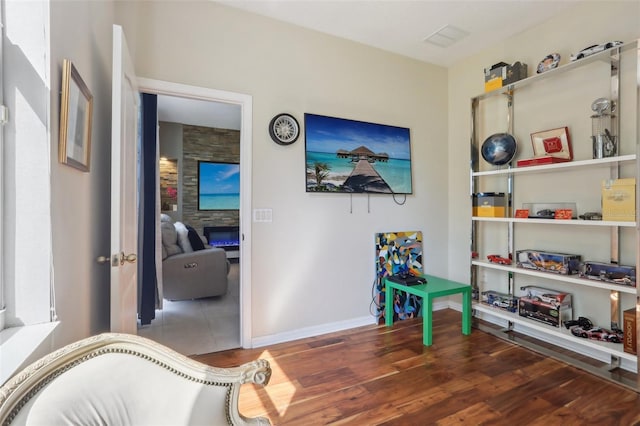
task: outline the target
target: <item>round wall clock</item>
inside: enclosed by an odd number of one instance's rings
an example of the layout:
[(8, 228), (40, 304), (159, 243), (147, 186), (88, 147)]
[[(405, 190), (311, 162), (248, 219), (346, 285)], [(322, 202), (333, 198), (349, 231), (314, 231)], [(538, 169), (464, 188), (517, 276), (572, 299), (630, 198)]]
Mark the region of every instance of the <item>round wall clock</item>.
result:
[(296, 119), (290, 114), (283, 113), (275, 116), (269, 123), (269, 133), (273, 141), (281, 145), (289, 145), (296, 141), (299, 135), (300, 128)]

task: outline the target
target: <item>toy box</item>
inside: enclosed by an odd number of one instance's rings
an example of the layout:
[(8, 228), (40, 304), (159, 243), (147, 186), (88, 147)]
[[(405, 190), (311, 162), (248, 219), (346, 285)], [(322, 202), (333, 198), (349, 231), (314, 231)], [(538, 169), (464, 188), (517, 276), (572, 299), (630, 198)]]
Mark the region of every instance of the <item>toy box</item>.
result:
[(482, 295), (481, 302), (485, 304), (489, 305), (511, 312), (516, 312), (518, 308), (518, 298), (505, 293), (501, 293), (496, 291), (485, 291), (480, 295)]
[(572, 219), (577, 219), (577, 208), (576, 203), (570, 202), (565, 202), (563, 203), (523, 203), (521, 208), (529, 211), (528, 218), (532, 218), (555, 219), (557, 210), (571, 210), (571, 215)]
[(473, 194), (473, 210), (472, 212), (473, 216), (486, 217), (505, 217), (505, 208), (506, 204), (505, 193), (485, 192), (481, 193)]
[(623, 311), (623, 334), (624, 332), (623, 348), (625, 352), (633, 354), (637, 354), (637, 345), (636, 322), (636, 312), (635, 308), (634, 308)]
[(492, 67), (488, 69), (484, 68), (485, 92), (488, 92), (515, 82), (527, 77), (527, 65), (520, 62), (516, 62), (511, 65), (502, 62), (490, 66)]
[(519, 299), (519, 307), (518, 312), (520, 316), (528, 318), (551, 325), (558, 328), (565, 321), (572, 319), (572, 314), (571, 295), (567, 293), (557, 291), (533, 286), (520, 287), (525, 293)]
[(516, 253), (516, 266), (523, 268), (532, 269), (564, 275), (578, 274), (581, 259), (581, 255), (546, 252), (531, 250), (518, 250)]
[(623, 178), (625, 179), (606, 180), (602, 182), (602, 212), (603, 220), (608, 221), (635, 221), (636, 212), (635, 187), (636, 183), (634, 178)]
[(585, 261), (580, 267), (580, 276), (585, 278), (604, 281), (617, 284), (621, 284), (636, 287), (636, 268), (633, 266), (625, 266), (616, 264)]

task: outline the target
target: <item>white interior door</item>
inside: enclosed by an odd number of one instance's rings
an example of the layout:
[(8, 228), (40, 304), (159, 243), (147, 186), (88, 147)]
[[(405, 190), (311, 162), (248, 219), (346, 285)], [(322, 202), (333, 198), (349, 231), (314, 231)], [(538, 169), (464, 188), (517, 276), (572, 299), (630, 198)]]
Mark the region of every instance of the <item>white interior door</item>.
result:
[(111, 183), (111, 331), (133, 334), (137, 333), (137, 226), (137, 183), (138, 107), (139, 99), (137, 81), (122, 27), (114, 25), (113, 34), (112, 128)]

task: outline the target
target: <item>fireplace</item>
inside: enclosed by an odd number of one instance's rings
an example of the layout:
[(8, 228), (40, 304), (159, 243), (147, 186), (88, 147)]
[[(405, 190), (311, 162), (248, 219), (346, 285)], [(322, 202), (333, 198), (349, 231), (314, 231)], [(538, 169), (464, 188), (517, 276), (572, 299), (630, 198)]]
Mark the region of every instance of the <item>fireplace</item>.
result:
[(239, 226), (205, 226), (203, 232), (210, 246), (222, 248), (226, 251), (228, 258), (235, 258), (239, 257), (240, 235), (239, 230)]

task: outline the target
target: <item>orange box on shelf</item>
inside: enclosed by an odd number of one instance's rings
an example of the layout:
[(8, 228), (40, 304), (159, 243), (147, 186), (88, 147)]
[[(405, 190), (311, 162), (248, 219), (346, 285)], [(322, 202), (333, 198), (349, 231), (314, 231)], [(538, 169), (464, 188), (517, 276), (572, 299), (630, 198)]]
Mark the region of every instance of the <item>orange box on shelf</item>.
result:
[(528, 218), (529, 216), (529, 210), (527, 209), (517, 209), (515, 212), (515, 213), (514, 217), (519, 218)]
[(564, 220), (568, 220), (572, 219), (573, 215), (573, 210), (571, 209), (557, 209), (555, 212), (554, 217), (555, 219)]
[(633, 354), (637, 354), (637, 345), (636, 322), (636, 312), (635, 308), (634, 308), (623, 311), (623, 331), (624, 335), (623, 348), (625, 352)]

